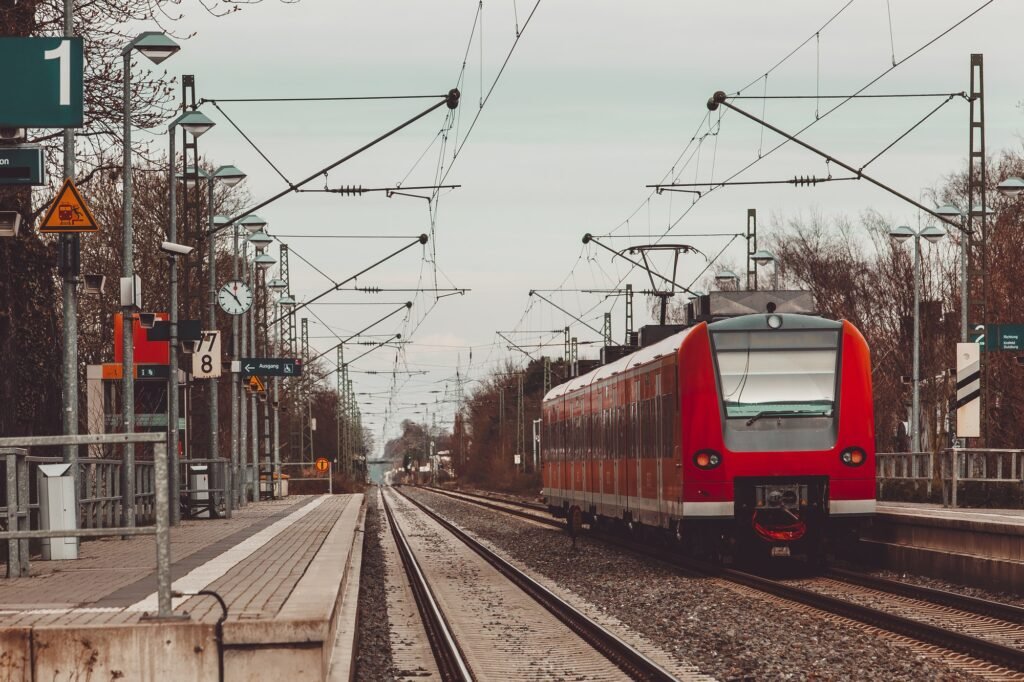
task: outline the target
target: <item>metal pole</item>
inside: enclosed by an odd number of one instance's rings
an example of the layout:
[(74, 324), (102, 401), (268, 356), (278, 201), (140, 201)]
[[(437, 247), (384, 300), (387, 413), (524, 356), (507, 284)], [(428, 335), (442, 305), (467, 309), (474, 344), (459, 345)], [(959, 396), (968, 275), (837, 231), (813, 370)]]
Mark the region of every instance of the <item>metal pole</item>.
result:
[(920, 262), (921, 258), (920, 235), (919, 231), (914, 234), (914, 259), (913, 263), (914, 293), (913, 342), (913, 386), (911, 423), (912, 435), (912, 452), (920, 452), (920, 336), (920, 293), (921, 283)]
[(961, 308), (961, 343), (968, 343), (968, 254), (969, 244), (971, 240), (971, 234), (962, 231), (960, 237), (960, 266)]
[[(65, 268), (63, 275), (63, 308), (64, 318), (63, 341), (63, 432), (68, 435), (78, 435), (78, 330), (77, 313), (78, 255), (80, 244), (78, 233), (61, 236), (63, 248), (68, 257), (64, 262), (74, 266)], [(76, 528), (80, 512), (78, 501), (81, 495), (77, 445), (66, 445), (63, 450), (63, 461), (71, 464), (71, 472), (74, 481)], [(73, 179), (75, 174), (75, 140), (73, 128), (65, 128), (63, 134), (63, 168), (65, 178)], [(74, 34), (73, 0), (63, 0), (64, 35), (71, 38)]]
[(280, 496), (281, 491), (280, 484), (281, 464), (280, 451), (280, 434), (279, 403), (279, 378), (274, 376), (273, 385), (274, 434), (273, 451), (274, 470), (278, 483), (275, 489), (277, 496)]
[[(252, 493), (251, 488), (254, 484), (250, 477), (250, 471), (246, 463), (246, 454), (248, 450), (248, 435), (249, 427), (247, 406), (248, 398), (243, 388), (239, 386), (242, 374), (234, 376), (233, 384), (237, 393), (236, 398), (239, 410), (238, 421), (238, 427), (237, 458), (243, 472), (246, 483), (243, 489), (244, 495), (254, 502), (257, 498), (251, 497)], [(248, 344), (248, 321), (249, 313), (245, 312), (240, 316), (233, 316), (241, 318), (233, 329), (236, 333), (236, 339), (233, 343), (236, 361), (245, 355)], [(235, 278), (240, 279), (240, 263), (238, 255), (238, 227), (234, 225), (235, 235)], [(242, 257), (244, 263), (247, 248), (243, 244)]]
[[(245, 504), (244, 484), (239, 475), (239, 449), (240, 445), (239, 434), (240, 421), (239, 390), (239, 375), (232, 371), (230, 375), (231, 399), (231, 460), (233, 487), (232, 485), (232, 494), (240, 506)], [(240, 326), (239, 315), (232, 315), (232, 362), (240, 361), (239, 352), (239, 340)], [(237, 226), (232, 226), (233, 242), (233, 280), (237, 281), (239, 277), (238, 247), (239, 243)]]
[[(260, 491), (259, 480), (258, 455), (259, 442), (258, 401), (255, 393), (250, 393), (251, 432), (250, 439), (250, 467), (254, 490), (253, 494), (254, 500), (258, 500)], [(258, 308), (256, 304), (258, 293), (256, 286), (255, 265), (247, 259), (247, 264), (250, 288), (253, 292), (254, 302), (249, 314), (249, 348), (253, 356), (257, 356), (256, 337), (256, 329), (258, 317)]]
[[(132, 196), (131, 122), (130, 115), (131, 49), (124, 51), (123, 66), (123, 202), (122, 213), (123, 231), (122, 276), (133, 280), (134, 275), (133, 251)], [(122, 407), (123, 429), (125, 433), (133, 433), (135, 429), (134, 382), (134, 299), (122, 307)], [(129, 527), (135, 526), (135, 444), (127, 443), (123, 446), (122, 525)], [(134, 280), (131, 288), (134, 294)]]
[[(213, 194), (215, 178), (211, 173), (207, 183), (208, 199), (207, 203), (208, 251), (208, 328), (212, 331), (216, 330), (216, 235), (212, 233), (214, 221), (214, 207)], [(209, 458), (220, 458), (218, 426), (219, 418), (218, 382), (216, 376), (208, 379), (208, 390), (210, 395), (209, 418)], [(233, 497), (233, 491), (228, 490), (227, 481), (232, 477), (226, 476), (222, 466), (213, 467), (221, 481), (216, 481), (214, 486), (224, 490), (226, 513), (230, 518)], [(219, 364), (222, 359), (217, 356), (213, 361)], [(197, 166), (197, 188), (199, 170)]]
[(157, 590), (158, 596), (158, 616), (162, 618), (170, 617), (173, 613), (171, 594), (171, 548), (169, 524), (170, 520), (168, 508), (171, 502), (168, 493), (170, 482), (169, 478), (168, 455), (166, 443), (155, 443), (154, 448), (154, 464), (156, 511)]
[[(169, 505), (171, 523), (177, 525), (180, 521), (179, 497), (178, 446), (178, 414), (177, 301), (177, 261), (172, 255), (169, 259), (169, 276), (170, 360), (167, 401), (168, 405), (168, 462), (169, 466), (168, 483), (170, 487)], [(176, 161), (175, 138), (175, 126), (171, 125), (168, 130), (170, 151), (168, 180), (169, 192), (169, 215), (168, 240), (174, 243), (177, 239), (176, 220), (176, 184), (175, 169)]]
[[(268, 464), (268, 468), (271, 478), (272, 498), (280, 498), (279, 478), (275, 477), (276, 471), (271, 467), (272, 449), (270, 427), (270, 415), (271, 405), (268, 399), (264, 404), (263, 416), (264, 420), (264, 445), (263, 452)], [(264, 293), (263, 318), (262, 325), (264, 353), (269, 350), (268, 319), (266, 301), (267, 292), (265, 271), (261, 270), (258, 276), (262, 281), (260, 288)]]

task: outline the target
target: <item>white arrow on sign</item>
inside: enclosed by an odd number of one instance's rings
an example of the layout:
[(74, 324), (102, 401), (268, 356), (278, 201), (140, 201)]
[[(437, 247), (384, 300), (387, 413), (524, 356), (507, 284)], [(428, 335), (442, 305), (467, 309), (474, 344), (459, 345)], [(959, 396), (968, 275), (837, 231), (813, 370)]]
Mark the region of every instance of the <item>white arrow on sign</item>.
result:
[(246, 364), (245, 367), (246, 372), (252, 372), (252, 371), (254, 368), (254, 366), (250, 364)]

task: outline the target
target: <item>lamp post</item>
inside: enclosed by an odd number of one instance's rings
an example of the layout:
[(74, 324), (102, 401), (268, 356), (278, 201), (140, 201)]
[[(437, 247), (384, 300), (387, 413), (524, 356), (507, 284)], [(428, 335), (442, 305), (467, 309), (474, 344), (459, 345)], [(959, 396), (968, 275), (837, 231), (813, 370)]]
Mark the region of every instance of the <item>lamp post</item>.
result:
[[(238, 388), (242, 375), (240, 374), (233, 379), (236, 393), (235, 397), (239, 405), (239, 436), (237, 444), (237, 453), (239, 464), (245, 473), (246, 489), (244, 494), (254, 501), (258, 501), (258, 480), (256, 476), (255, 455), (251, 459), (251, 466), (246, 464), (249, 442), (248, 438), (249, 426), (247, 404), (251, 407), (253, 417), (252, 436), (255, 440), (255, 398), (240, 392)], [(248, 232), (253, 233), (266, 227), (266, 222), (257, 215), (248, 215), (239, 220), (233, 227), (234, 278), (238, 281), (241, 277), (241, 262), (246, 262), (246, 276), (252, 289), (251, 269), (247, 259), (247, 244), (242, 244), (241, 261), (239, 250), (239, 225)], [(249, 332), (252, 321), (251, 309), (240, 316), (233, 316), (233, 360), (240, 361), (249, 347)]]
[[(178, 373), (177, 348), (177, 260), (172, 256), (169, 260), (170, 286), (169, 307), (170, 329), (170, 360), (167, 403), (168, 407), (168, 461), (170, 494), (169, 498), (171, 523), (176, 524), (180, 522), (179, 492), (180, 488), (178, 460)], [(168, 125), (169, 151), (169, 169), (168, 176), (169, 196), (168, 241), (173, 244), (177, 237), (176, 220), (176, 171), (175, 128), (180, 126), (195, 137), (199, 137), (214, 126), (214, 122), (200, 112), (194, 110), (183, 113)]]
[[(274, 436), (273, 443), (273, 466), (278, 478), (278, 484), (274, 486), (275, 493), (280, 493), (280, 473), (281, 469), (280, 446), (279, 391), (280, 378), (275, 376), (273, 380), (273, 391), (271, 407), (273, 408), (273, 432)], [(277, 309), (281, 307), (291, 307), (295, 305), (295, 299), (288, 295), (279, 295), (274, 304), (275, 310), (275, 318), (281, 318), (277, 313)], [(279, 294), (287, 289), (287, 282), (279, 278), (274, 278), (267, 283), (267, 288)], [(285, 321), (278, 319), (276, 333), (278, 339), (281, 339), (281, 327)]]
[[(216, 331), (216, 251), (215, 247), (216, 235), (212, 230), (215, 222), (214, 209), (214, 187), (216, 180), (228, 187), (234, 187), (245, 178), (245, 174), (233, 165), (225, 165), (216, 169), (213, 174), (204, 174), (207, 181), (208, 217), (208, 329)], [(219, 458), (218, 436), (219, 420), (218, 380), (214, 377), (209, 380), (210, 403), (209, 416), (209, 458)], [(231, 447), (231, 465), (230, 486), (223, 485), (224, 481), (220, 481), (213, 487), (230, 488), (225, 494), (232, 496), (227, 506), (229, 510), (237, 501), (238, 477), (236, 449)], [(237, 418), (235, 400), (232, 402), (232, 426)], [(215, 358), (215, 362), (220, 362), (221, 358)], [(213, 469), (219, 473), (221, 469)], [(233, 381), (233, 387), (238, 390)]]
[(911, 425), (912, 443), (911, 448), (913, 452), (920, 452), (920, 322), (919, 315), (921, 282), (920, 271), (920, 264), (921, 252), (920, 241), (922, 237), (932, 243), (936, 243), (947, 235), (944, 230), (936, 226), (927, 226), (918, 232), (907, 226), (899, 226), (889, 229), (889, 236), (897, 242), (902, 243), (913, 237), (914, 241), (913, 276), (914, 282), (913, 343), (913, 384)]
[[(253, 262), (260, 272), (265, 288), (266, 284), (266, 271), (276, 263), (276, 259), (263, 251), (271, 239), (267, 234), (261, 232), (250, 236), (248, 240), (256, 246), (258, 253)], [(271, 446), (270, 421), (270, 411), (271, 405), (265, 400), (264, 417), (264, 453), (268, 463), (268, 469), (270, 469)], [(268, 348), (269, 337), (267, 327), (267, 320), (266, 311), (264, 310), (263, 330), (264, 340), (264, 350)], [(270, 483), (271, 497), (276, 499), (276, 484), (274, 480), (274, 471), (270, 470)], [(266, 237), (265, 243), (259, 236)]]
[[(133, 253), (132, 192), (133, 187), (131, 145), (131, 56), (134, 51), (138, 51), (157, 65), (178, 51), (180, 47), (165, 34), (157, 32), (144, 32), (139, 35), (123, 49), (123, 136), (122, 221), (123, 230), (122, 247), (122, 389), (122, 413), (123, 429), (126, 434), (135, 431), (134, 374), (134, 313), (140, 306), (141, 293), (136, 288)], [(135, 498), (134, 445), (126, 445), (124, 449), (125, 497), (132, 502), (122, 506), (123, 526), (135, 526)]]

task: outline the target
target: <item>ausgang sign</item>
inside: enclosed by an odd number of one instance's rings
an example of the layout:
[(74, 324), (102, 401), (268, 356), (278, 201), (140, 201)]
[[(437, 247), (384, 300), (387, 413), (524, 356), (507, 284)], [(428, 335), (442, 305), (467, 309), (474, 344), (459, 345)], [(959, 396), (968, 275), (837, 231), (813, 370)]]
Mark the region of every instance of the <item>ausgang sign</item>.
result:
[(240, 362), (240, 373), (247, 376), (302, 376), (302, 362), (293, 358), (242, 358)]
[(79, 127), (83, 126), (83, 42), (81, 37), (66, 38), (5, 37), (0, 39), (0, 101), (0, 126), (54, 128)]

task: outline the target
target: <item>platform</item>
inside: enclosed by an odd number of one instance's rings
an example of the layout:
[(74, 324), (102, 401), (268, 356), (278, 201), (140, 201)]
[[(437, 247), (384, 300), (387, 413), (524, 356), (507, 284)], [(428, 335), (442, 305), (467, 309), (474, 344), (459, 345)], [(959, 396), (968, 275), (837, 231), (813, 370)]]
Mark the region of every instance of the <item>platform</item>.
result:
[(939, 578), (963, 584), (1004, 592), (1024, 593), (1024, 510), (946, 508), (936, 504), (890, 502), (878, 503), (877, 515), (871, 528), (866, 531), (863, 540), (886, 568)]
[(173, 590), (189, 596), (206, 589), (222, 596), (229, 612), (223, 626), (223, 646), (217, 642), (217, 622), (222, 612), (216, 598), (206, 595), (176, 597), (174, 612), (187, 618), (159, 621), (146, 620), (146, 614), (157, 611), (154, 540), (151, 536), (83, 542), (78, 561), (32, 561), (30, 577), (0, 580), (0, 680), (72, 679), (217, 680), (222, 656), (225, 680), (323, 680), (332, 665), (344, 672), (352, 662), (364, 514), (363, 495), (297, 496), (240, 508), (230, 519), (184, 521), (172, 530)]

